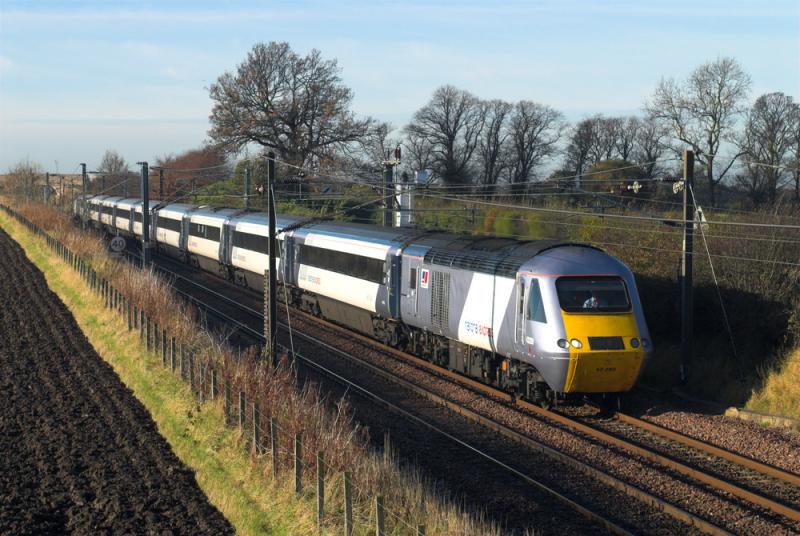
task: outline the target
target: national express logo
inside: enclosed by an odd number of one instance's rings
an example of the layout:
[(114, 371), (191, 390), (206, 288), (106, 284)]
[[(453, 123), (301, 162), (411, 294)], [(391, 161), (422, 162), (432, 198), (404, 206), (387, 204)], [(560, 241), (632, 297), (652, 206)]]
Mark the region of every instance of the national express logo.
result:
[(422, 269), (421, 271), (420, 280), (420, 284), (421, 288), (425, 289), (429, 288), (430, 276), (430, 271), (427, 269)]

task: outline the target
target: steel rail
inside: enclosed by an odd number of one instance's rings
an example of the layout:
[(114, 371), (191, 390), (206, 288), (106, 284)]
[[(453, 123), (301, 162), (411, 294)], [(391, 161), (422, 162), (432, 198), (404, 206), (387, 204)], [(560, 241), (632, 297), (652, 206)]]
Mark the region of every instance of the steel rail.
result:
[[(800, 521), (800, 512), (790, 507), (694, 468), (688, 466), (676, 460), (631, 443), (625, 440), (556, 412), (544, 409), (527, 401), (515, 397), (511, 394), (462, 375), (396, 349), (381, 345), (380, 349), (434, 373), (452, 379), (480, 392), (513, 404), (517, 407), (554, 421), (567, 427), (623, 449), (722, 491), (724, 491), (793, 520)], [(346, 331), (348, 336), (373, 345), (378, 344), (374, 340), (360, 334), (354, 333), (328, 321), (312, 317), (315, 321), (326, 325), (335, 330)]]
[(795, 474), (751, 458), (740, 455), (728, 450), (647, 421), (622, 413), (617, 412), (614, 417), (620, 421), (642, 429), (665, 438), (699, 450), (761, 473), (767, 476), (775, 478), (796, 486), (800, 487), (800, 475)]

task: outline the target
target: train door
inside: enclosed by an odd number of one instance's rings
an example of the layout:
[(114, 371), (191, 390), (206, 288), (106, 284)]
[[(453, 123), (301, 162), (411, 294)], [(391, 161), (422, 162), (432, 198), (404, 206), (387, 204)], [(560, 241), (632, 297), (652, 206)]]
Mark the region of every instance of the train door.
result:
[(522, 351), (525, 347), (527, 313), (526, 300), (528, 296), (529, 284), (527, 278), (518, 275), (517, 280), (516, 289), (515, 322), (515, 333), (514, 340), (517, 351)]
[(420, 249), (412, 246), (403, 251), (400, 269), (400, 311), (402, 319), (406, 322), (417, 325), (421, 320), (420, 301), (421, 295), (429, 297), (430, 271), (423, 267), (424, 251), (414, 251)]

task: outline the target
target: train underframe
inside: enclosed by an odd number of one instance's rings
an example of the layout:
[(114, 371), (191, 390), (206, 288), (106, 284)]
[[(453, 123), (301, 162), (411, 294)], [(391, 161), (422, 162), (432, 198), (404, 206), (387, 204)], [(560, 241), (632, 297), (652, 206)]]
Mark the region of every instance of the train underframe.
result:
[[(455, 341), (434, 333), (393, 320), (387, 319), (373, 313), (294, 287), (288, 287), (288, 293), (293, 307), (331, 322), (350, 328), (393, 348), (406, 352), (448, 369), (501, 389), (546, 407), (553, 405), (557, 399), (557, 395), (547, 384), (539, 372), (529, 364)], [(278, 300), (283, 301), (283, 291), (279, 290)]]

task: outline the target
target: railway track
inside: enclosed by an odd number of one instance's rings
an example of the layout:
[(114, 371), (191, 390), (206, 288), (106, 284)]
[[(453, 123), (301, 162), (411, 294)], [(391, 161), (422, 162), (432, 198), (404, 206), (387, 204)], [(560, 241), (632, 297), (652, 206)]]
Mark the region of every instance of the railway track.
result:
[[(607, 416), (602, 410), (591, 415), (575, 415), (574, 419), (606, 433), (623, 442), (625, 447), (633, 451), (644, 448), (654, 460), (680, 473), (742, 498), (795, 521), (800, 521), (800, 476), (687, 436), (623, 413), (618, 412)], [(585, 408), (577, 410), (585, 414)]]
[[(544, 455), (572, 471), (590, 477), (609, 489), (627, 495), (657, 512), (662, 512), (679, 521), (688, 532), (695, 530), (711, 534), (723, 534), (769, 530), (788, 532), (800, 530), (797, 502), (797, 476), (714, 447), (673, 432), (622, 414), (609, 418), (577, 413), (573, 415), (545, 410), (527, 402), (515, 400), (508, 394), (394, 349), (381, 346), (373, 340), (317, 318), (293, 310), (292, 315), (296, 336), (321, 347), (347, 361), (410, 391), (539, 454)], [(702, 515), (703, 508), (680, 504), (672, 497), (666, 499), (627, 478), (587, 461), (586, 457), (563, 452), (548, 441), (541, 441), (532, 430), (542, 423), (558, 430), (557, 435), (569, 434), (581, 441), (589, 440), (612, 452), (614, 456), (625, 455), (649, 471), (663, 471), (660, 479), (696, 489), (725, 506), (709, 515)], [(615, 533), (628, 533), (629, 529), (503, 462), (493, 458), (517, 477)], [(263, 316), (260, 311), (204, 286), (207, 294), (252, 317), (254, 327), (239, 327), (253, 335), (263, 324)], [(430, 376), (426, 386), (408, 378), (408, 366)], [(224, 320), (245, 326), (240, 320), (242, 316), (205, 308)], [(174, 278), (182, 278), (196, 289), (204, 285), (170, 270), (165, 271)], [(714, 461), (712, 470), (696, 456), (697, 452)], [(491, 414), (501, 405), (506, 418), (498, 419)], [(181, 270), (187, 267), (173, 261), (159, 259)], [(382, 357), (377, 359), (366, 357), (365, 348)], [(537, 426), (520, 424), (521, 419), (538, 421)], [(334, 338), (347, 341), (334, 345), (324, 341)], [(324, 367), (317, 367), (322, 372), (339, 376)], [(741, 519), (751, 519), (750, 523), (740, 524)], [(727, 464), (727, 470), (720, 470), (720, 464)], [(450, 388), (444, 390), (442, 384), (450, 384)], [(459, 386), (455, 395), (453, 386)], [(195, 296), (195, 303), (202, 304)]]

